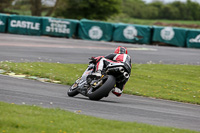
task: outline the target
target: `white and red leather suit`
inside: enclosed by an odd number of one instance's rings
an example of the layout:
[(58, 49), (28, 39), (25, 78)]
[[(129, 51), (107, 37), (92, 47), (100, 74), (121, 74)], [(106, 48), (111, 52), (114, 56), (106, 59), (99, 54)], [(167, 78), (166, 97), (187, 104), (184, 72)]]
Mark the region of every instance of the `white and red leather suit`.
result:
[[(129, 65), (131, 67), (132, 67), (131, 63), (131, 59), (129, 55), (127, 54), (127, 50), (124, 52), (120, 53), (120, 48), (125, 48), (120, 46), (115, 50), (115, 53), (111, 53), (111, 54), (105, 56), (101, 56), (95, 57), (96, 63), (96, 71), (102, 71), (104, 67), (105, 68), (108, 64), (113, 63), (125, 63)], [(123, 90), (125, 85), (128, 80), (128, 79), (125, 81), (120, 83), (116, 83), (116, 87), (120, 89), (122, 92)], [(122, 94), (114, 94), (119, 96)], [(130, 73), (129, 74), (130, 76)]]

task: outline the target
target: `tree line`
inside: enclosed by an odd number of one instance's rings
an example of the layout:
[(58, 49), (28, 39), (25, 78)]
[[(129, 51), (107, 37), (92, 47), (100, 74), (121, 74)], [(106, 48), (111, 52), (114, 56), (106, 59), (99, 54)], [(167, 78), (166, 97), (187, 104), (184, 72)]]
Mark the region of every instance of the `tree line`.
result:
[[(14, 11), (18, 9), (22, 10), (30, 10), (32, 16), (49, 16), (65, 18), (78, 19), (86, 18), (88, 19), (105, 20), (114, 15), (124, 14), (129, 17), (133, 18), (148, 19), (158, 19), (181, 20), (200, 20), (200, 5), (199, 3), (188, 0), (185, 2), (176, 1), (171, 3), (164, 3), (160, 0), (155, 0), (151, 3), (146, 3), (141, 0), (0, 0), (0, 12), (6, 12), (11, 11), (7, 9), (15, 10)], [(56, 3), (52, 6), (48, 6), (43, 3), (46, 1), (53, 1)]]
[(196, 2), (190, 1), (192, 0), (188, 0), (185, 2), (175, 1), (171, 3), (164, 3), (158, 0), (154, 0), (154, 2), (147, 4), (140, 0), (123, 0), (123, 8), (122, 12), (125, 14), (127, 14), (131, 17), (135, 18), (148, 19), (160, 19), (179, 20), (200, 20), (200, 4)]

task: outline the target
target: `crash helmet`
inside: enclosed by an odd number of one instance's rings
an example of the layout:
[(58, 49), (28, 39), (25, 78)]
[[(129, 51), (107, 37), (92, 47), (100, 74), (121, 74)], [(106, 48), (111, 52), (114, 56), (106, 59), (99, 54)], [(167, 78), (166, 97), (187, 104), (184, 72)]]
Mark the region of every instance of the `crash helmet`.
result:
[(120, 54), (128, 54), (127, 48), (120, 46), (118, 46), (115, 50), (115, 52), (113, 53)]

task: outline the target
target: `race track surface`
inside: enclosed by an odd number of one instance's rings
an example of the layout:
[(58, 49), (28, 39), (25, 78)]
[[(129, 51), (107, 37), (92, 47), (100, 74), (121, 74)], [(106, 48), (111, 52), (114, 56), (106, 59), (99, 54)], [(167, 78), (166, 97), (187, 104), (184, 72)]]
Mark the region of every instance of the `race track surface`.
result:
[(175, 64), (191, 64), (200, 65), (200, 49), (179, 48), (175, 47), (163, 47), (147, 45), (137, 45), (126, 43), (104, 42), (95, 41), (91, 41), (72, 39), (45, 37), (29, 36), (6, 34), (0, 34), (0, 61), (10, 60), (19, 62), (24, 61), (40, 61), (49, 62), (72, 63), (83, 63), (88, 64), (88, 58), (94, 56), (100, 56), (109, 54), (114, 52), (115, 48), (120, 45), (128, 48), (128, 52), (132, 59), (132, 63), (152, 63)]
[[(103, 118), (125, 121), (131, 121), (152, 124), (152, 125), (167, 126), (188, 129), (200, 131), (200, 105), (195, 105), (164, 100), (154, 99), (136, 96), (124, 95), (118, 98), (112, 94), (108, 97), (100, 101), (92, 101), (87, 98), (80, 95), (73, 98), (68, 97), (66, 93), (68, 86), (49, 83), (44, 83), (37, 81), (25, 79), (21, 79), (0, 75), (0, 101), (4, 101), (10, 103), (36, 105), (53, 108), (58, 107), (66, 110), (73, 111), (81, 110), (81, 114), (90, 115)], [(105, 55), (113, 51), (117, 45), (127, 46), (133, 63), (148, 63), (152, 62), (156, 63), (177, 64), (192, 64), (199, 65), (200, 50), (193, 49), (151, 46), (104, 42), (88, 41), (58, 38), (27, 36), (4, 34), (0, 34), (0, 61), (4, 61), (6, 60), (19, 62), (30, 61), (61, 62), (60, 63), (88, 63), (88, 57), (101, 55)]]

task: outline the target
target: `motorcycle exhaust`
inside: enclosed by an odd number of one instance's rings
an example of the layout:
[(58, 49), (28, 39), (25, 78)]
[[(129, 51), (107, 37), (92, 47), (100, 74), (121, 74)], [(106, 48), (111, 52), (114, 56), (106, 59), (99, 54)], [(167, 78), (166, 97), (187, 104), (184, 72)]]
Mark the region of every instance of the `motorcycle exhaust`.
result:
[(110, 68), (107, 70), (107, 74), (108, 72), (111, 73), (120, 73), (118, 72), (123, 73), (125, 72), (123, 71), (125, 71), (123, 67), (117, 67), (115, 68)]
[(122, 73), (124, 73), (124, 68), (123, 67), (119, 67), (119, 71)]
[(129, 74), (126, 72), (123, 73), (123, 74), (125, 78), (129, 78)]

